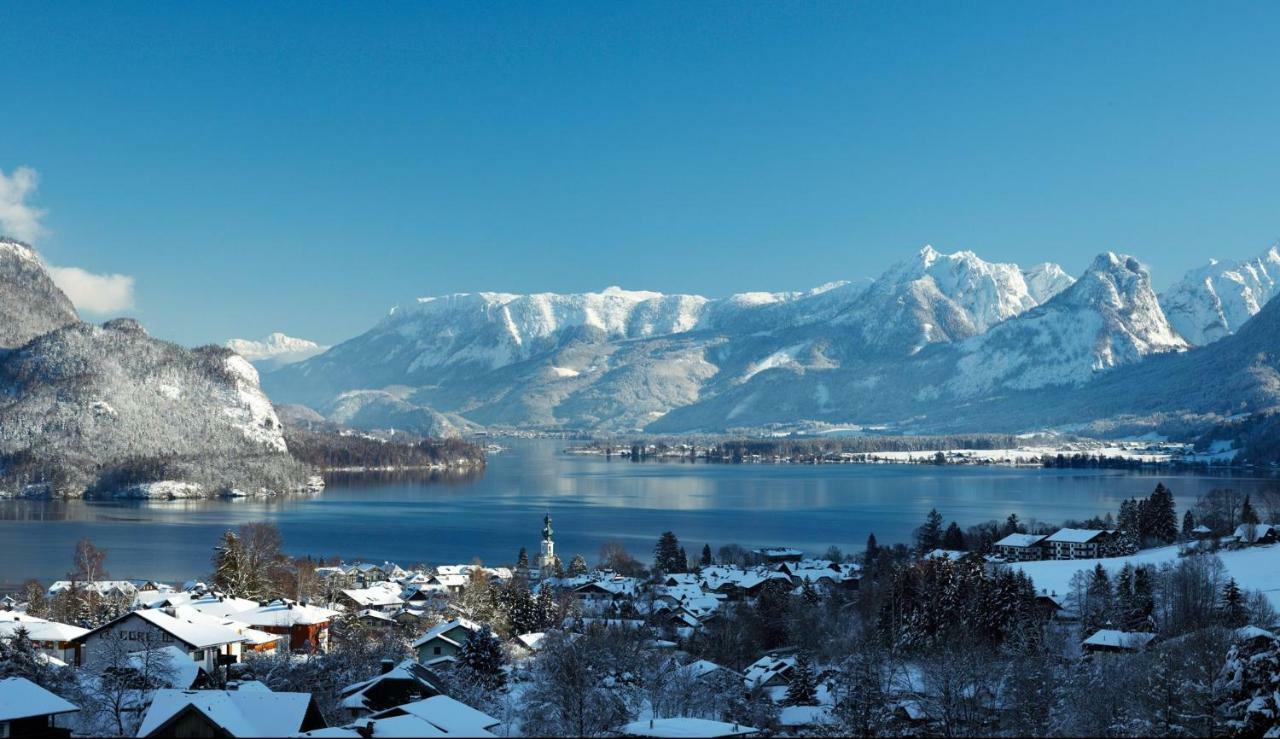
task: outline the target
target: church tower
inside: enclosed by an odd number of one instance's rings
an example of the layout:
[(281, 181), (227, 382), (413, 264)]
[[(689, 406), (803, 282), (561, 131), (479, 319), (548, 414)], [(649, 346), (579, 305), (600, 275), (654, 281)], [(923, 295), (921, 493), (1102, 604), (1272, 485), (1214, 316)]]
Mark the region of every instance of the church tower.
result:
[(536, 562), (540, 579), (544, 579), (554, 575), (556, 560), (554, 549), (553, 531), (551, 525), (551, 519), (549, 512), (545, 517), (539, 556)]

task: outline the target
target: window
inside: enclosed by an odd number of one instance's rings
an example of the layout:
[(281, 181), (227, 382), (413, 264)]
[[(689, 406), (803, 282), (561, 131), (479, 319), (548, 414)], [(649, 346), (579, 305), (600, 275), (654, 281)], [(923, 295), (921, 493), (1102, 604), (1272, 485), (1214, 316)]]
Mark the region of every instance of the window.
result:
[(194, 650), (191, 654), (193, 661), (203, 661), (205, 658), (205, 650), (202, 649), (198, 650)]
[(433, 654), (436, 655), (440, 655), (441, 653), (441, 646), (437, 646), (433, 648)]

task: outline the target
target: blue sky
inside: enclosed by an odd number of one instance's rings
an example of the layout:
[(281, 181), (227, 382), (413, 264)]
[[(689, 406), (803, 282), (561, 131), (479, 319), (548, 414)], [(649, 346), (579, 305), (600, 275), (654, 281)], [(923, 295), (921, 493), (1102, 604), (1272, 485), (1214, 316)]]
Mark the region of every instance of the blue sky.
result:
[(1149, 263), (1160, 286), (1211, 256), (1242, 257), (1262, 252), (1280, 233), (1275, 178), (1280, 168), (1280, 69), (1274, 54), (1280, 4), (1044, 2), (722, 3), (442, 3), (7, 4), (0, 11), (0, 171), (31, 167), (40, 177), (26, 202), (45, 211), (38, 245), (52, 264), (133, 277), (133, 313), (157, 335), (192, 344), (277, 331), (333, 343), (363, 331), (393, 304), (420, 295), (472, 290), (581, 291), (612, 286), (722, 295), (741, 290), (806, 288), (834, 279), (872, 276), (929, 242), (945, 252), (966, 247), (994, 260), (1057, 261), (1076, 274), (1102, 249), (1127, 251)]

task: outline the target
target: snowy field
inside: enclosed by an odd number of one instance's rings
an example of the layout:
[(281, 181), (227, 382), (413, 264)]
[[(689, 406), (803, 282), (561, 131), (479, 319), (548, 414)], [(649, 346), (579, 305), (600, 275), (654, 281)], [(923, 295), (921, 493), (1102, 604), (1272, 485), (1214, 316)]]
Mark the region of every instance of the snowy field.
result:
[[(1131, 556), (1100, 559), (1023, 562), (1008, 565), (1020, 569), (1031, 577), (1037, 589), (1064, 595), (1070, 591), (1070, 579), (1077, 571), (1093, 569), (1099, 562), (1113, 575), (1127, 563), (1138, 565), (1156, 565), (1177, 560), (1179, 547), (1175, 545), (1145, 550)], [(1223, 550), (1217, 553), (1229, 575), (1235, 578), (1242, 588), (1263, 591), (1274, 606), (1280, 610), (1280, 545), (1266, 545), (1231, 551)]]

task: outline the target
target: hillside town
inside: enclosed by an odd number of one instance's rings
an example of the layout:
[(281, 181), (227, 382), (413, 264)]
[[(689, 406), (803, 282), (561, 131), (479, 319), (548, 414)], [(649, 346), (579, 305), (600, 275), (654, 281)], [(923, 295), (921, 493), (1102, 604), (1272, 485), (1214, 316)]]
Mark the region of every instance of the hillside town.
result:
[[(523, 548), (511, 565), (321, 562), (284, 556), (279, 532), (267, 524), (246, 524), (215, 544), (210, 577), (181, 583), (109, 579), (109, 554), (82, 540), (73, 554), (74, 575), (47, 585), (33, 582), (0, 600), (0, 725), (4, 736), (478, 736), (1149, 735), (1275, 735), (1280, 652), (1275, 603), (1250, 576), (1259, 568), (1280, 571), (1277, 527), (1263, 522), (1247, 497), (1221, 520), (1222, 501), (1200, 501), (1172, 528), (1173, 497), (1160, 485), (1149, 498), (1124, 502), (1119, 519), (1031, 531), (1013, 516), (998, 526), (961, 531), (934, 511), (917, 531), (915, 546), (869, 543), (861, 553), (830, 550), (818, 556), (785, 546), (751, 549), (730, 545), (689, 555), (673, 531), (659, 536), (647, 565), (616, 544), (604, 547), (594, 568), (580, 554), (561, 560), (550, 514), (544, 518), (532, 559)], [(1069, 581), (1045, 588), (1058, 564), (1075, 567)]]

